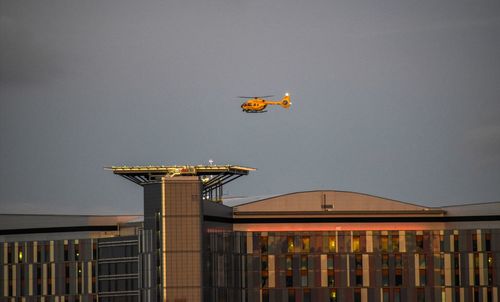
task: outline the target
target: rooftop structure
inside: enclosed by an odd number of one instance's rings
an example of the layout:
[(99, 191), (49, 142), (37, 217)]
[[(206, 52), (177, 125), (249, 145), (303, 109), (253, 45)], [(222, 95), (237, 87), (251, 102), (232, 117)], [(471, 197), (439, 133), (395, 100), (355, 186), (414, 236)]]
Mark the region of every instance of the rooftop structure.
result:
[(105, 168), (113, 171), (113, 173), (121, 176), (141, 186), (148, 184), (157, 183), (161, 182), (162, 177), (195, 176), (201, 177), (203, 188), (202, 195), (204, 199), (219, 201), (222, 199), (223, 187), (226, 184), (242, 176), (247, 175), (251, 171), (257, 170), (253, 168), (234, 165), (193, 165), (171, 166), (159, 165), (157, 166), (113, 166)]

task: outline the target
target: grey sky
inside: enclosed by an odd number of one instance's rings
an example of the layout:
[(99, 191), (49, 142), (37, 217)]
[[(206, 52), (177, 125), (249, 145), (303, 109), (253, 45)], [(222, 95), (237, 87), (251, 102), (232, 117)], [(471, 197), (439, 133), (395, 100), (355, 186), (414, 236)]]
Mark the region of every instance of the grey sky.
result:
[[(318, 189), (338, 189), (367, 193), (431, 206), (500, 200), (500, 2), (451, 0), (317, 1), (261, 0), (161, 1), (97, 0), (82, 1), (0, 1), (0, 212), (35, 213), (141, 213), (142, 193), (139, 187), (102, 169), (106, 165), (191, 164), (206, 163), (211, 157), (217, 164), (239, 164), (259, 168), (252, 174), (225, 188), (229, 195), (260, 195)], [(267, 114), (243, 114), (237, 95), (281, 94), (290, 91), (294, 105), (289, 111), (272, 107)]]

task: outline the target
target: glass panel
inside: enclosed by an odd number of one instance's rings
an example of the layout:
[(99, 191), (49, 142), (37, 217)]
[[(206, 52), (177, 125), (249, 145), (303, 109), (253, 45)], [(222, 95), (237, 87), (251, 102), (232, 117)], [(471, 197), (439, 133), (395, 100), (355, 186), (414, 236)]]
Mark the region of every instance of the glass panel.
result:
[(302, 237), (302, 252), (309, 252), (310, 250), (310, 237), (308, 236), (306, 237)]
[(288, 248), (287, 249), (288, 253), (293, 253), (294, 251), (294, 238), (292, 236), (288, 236), (290, 237), (287, 237), (287, 244)]
[(329, 248), (329, 252), (335, 252), (336, 250), (336, 238), (334, 237), (329, 237), (329, 242), (328, 244)]
[(263, 253), (264, 254), (268, 252), (268, 237), (266, 236), (262, 236), (260, 237), (260, 241), (261, 253)]
[(308, 268), (308, 256), (304, 255), (302, 255), (301, 258), (301, 264), (300, 269), (303, 270), (307, 270)]
[(388, 236), (386, 235), (381, 235), (380, 238), (380, 250), (384, 252), (387, 252), (388, 250)]
[(336, 289), (332, 289), (331, 291), (330, 289), (329, 302), (335, 302), (339, 301), (337, 299), (337, 293)]
[(354, 237), (353, 235), (353, 240), (352, 245), (354, 253), (355, 252), (359, 252), (360, 250), (360, 237), (359, 235), (355, 235)]

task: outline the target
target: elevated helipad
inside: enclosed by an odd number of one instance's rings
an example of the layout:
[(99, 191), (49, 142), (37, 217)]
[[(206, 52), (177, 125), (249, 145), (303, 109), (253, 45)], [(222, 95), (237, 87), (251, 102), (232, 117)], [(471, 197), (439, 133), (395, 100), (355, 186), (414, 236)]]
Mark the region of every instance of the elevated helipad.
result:
[(242, 176), (247, 175), (251, 171), (257, 170), (254, 168), (232, 165), (194, 165), (172, 166), (160, 165), (158, 166), (114, 166), (104, 168), (112, 171), (115, 174), (119, 175), (141, 186), (153, 183), (159, 183), (163, 177), (194, 176), (199, 176), (203, 184), (203, 195), (205, 199), (218, 200), (222, 197), (222, 186)]

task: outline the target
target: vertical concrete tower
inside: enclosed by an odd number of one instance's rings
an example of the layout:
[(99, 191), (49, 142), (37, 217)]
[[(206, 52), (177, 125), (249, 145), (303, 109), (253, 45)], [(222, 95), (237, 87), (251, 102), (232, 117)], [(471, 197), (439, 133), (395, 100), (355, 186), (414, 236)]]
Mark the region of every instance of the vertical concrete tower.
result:
[(203, 301), (203, 287), (204, 283), (203, 258), (204, 201), (220, 202), (222, 197), (222, 186), (235, 179), (247, 174), (254, 169), (238, 166), (136, 166), (132, 167), (110, 167), (113, 172), (144, 187), (144, 229), (141, 233), (139, 243), (140, 261), (139, 268), (140, 273), (139, 280), (142, 301), (172, 301), (195, 302)]

